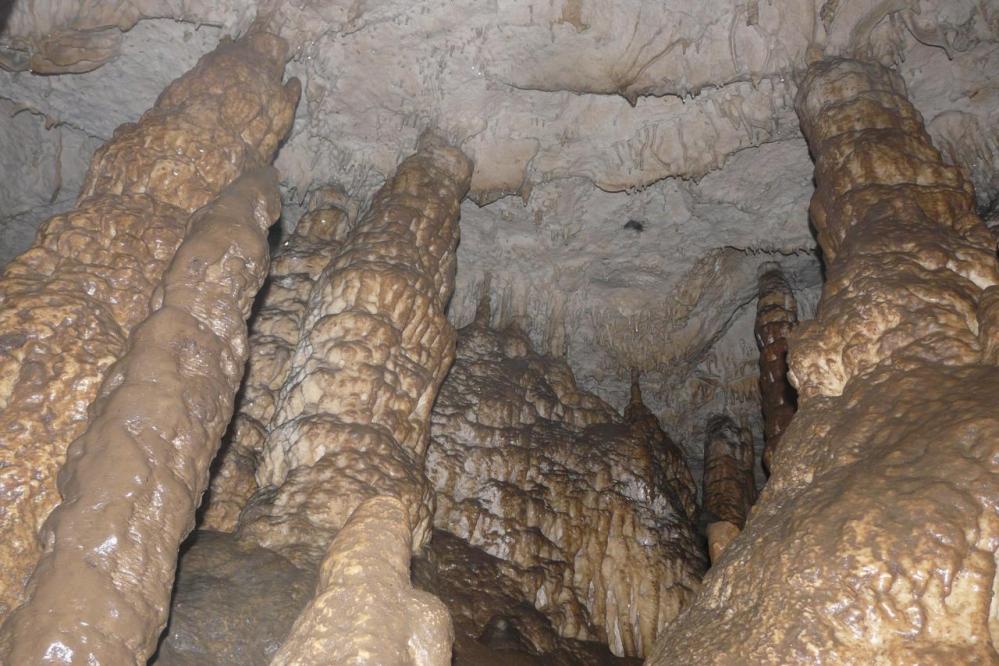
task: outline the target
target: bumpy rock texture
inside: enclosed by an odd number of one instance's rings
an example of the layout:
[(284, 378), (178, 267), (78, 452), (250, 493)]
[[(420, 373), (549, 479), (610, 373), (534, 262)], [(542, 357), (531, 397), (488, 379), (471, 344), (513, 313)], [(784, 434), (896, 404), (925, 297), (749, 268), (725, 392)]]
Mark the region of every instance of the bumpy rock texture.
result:
[(0, 359), (0, 530), (0, 619), (18, 602), (26, 579), (38, 557), (36, 533), (58, 499), (54, 478), (70, 442), (85, 430), (89, 407), (108, 368), (123, 352), (129, 331), (147, 315), (150, 297), (184, 232), (190, 213), (202, 206), (247, 168), (269, 162), (291, 123), (300, 88), (297, 81), (281, 87), (286, 44), (274, 36), (259, 33), (222, 46), (204, 57), (196, 68), (170, 85), (137, 124), (124, 125), (94, 156), (76, 209), (47, 221), (32, 248), (9, 265), (0, 281), (0, 327), (4, 331)]
[(453, 287), (459, 203), (467, 187), (472, 166), (463, 155), (428, 132), (416, 154), (404, 160), (312, 288), (301, 338), (291, 364), (293, 371), (282, 389), (256, 477), (261, 486), (241, 518), (240, 533), (306, 566), (320, 562), (332, 538), (361, 501), (378, 493), (403, 498), (414, 533), (414, 549), (422, 546), (430, 528), (433, 495), (421, 468), (429, 436), (430, 413), (437, 390), (453, 360), (455, 335), (443, 312)]
[(438, 493), (435, 524), (505, 562), (523, 597), (549, 618), (563, 637), (606, 642), (615, 654), (641, 656), (649, 651), (658, 633), (692, 596), (705, 565), (694, 537), (691, 516), (695, 489), (690, 474), (674, 445), (639, 403), (632, 406), (624, 420), (599, 398), (578, 389), (565, 361), (537, 355), (525, 334), (513, 327), (500, 332), (489, 327), (488, 306), (482, 305), (477, 320), (460, 332), (456, 363), (443, 386), (434, 411), (432, 438), (426, 469)]
[(512, 564), (488, 554), (447, 532), (435, 530), (425, 552), (412, 563), (414, 584), (440, 598), (446, 605), (453, 620), (455, 633), (454, 666), (519, 666), (524, 665), (593, 666), (641, 662), (635, 659), (614, 658), (605, 645), (560, 637), (549, 619), (523, 598), (521, 587), (509, 572)]
[(178, 548), (194, 523), (194, 511), (208, 482), (208, 469), (228, 422), (247, 356), (245, 319), (268, 270), (267, 229), (281, 213), (275, 172), (269, 167), (251, 171), (226, 188), (216, 200), (196, 213), (155, 295), (153, 313), (130, 335), (128, 348), (103, 381), (88, 430), (70, 446), (58, 482), (63, 501), (46, 520), (41, 538), (47, 547), (28, 585), (26, 602), (12, 613), (0, 631), (0, 658), (11, 664), (44, 663), (47, 659), (75, 663), (146, 663), (166, 622)]
[(811, 211), (830, 270), (815, 320), (802, 324), (792, 339), (790, 365), (801, 406), (774, 456), (774, 472), (744, 532), (730, 545), (722, 564), (708, 573), (703, 591), (658, 645), (651, 664), (693, 660), (712, 663), (843, 662), (882, 664), (926, 662), (993, 663), (999, 659), (995, 596), (999, 518), (995, 510), (996, 460), (999, 455), (999, 424), (993, 402), (999, 386), (999, 291), (994, 239), (975, 212), (973, 188), (959, 170), (942, 162), (896, 74), (877, 65), (835, 60), (813, 64), (802, 84), (796, 107), (816, 161), (817, 188)]
[(751, 433), (745, 428), (739, 428), (730, 417), (718, 415), (711, 418), (706, 428), (707, 440), (704, 447), (703, 494), (702, 510), (707, 529), (709, 552), (712, 562), (716, 561), (731, 540), (743, 528), (750, 509), (757, 496), (754, 474), (754, 450)]
[(760, 352), (759, 370), (760, 374), (759, 387), (764, 425), (764, 446), (761, 460), (768, 473), (773, 452), (778, 446), (780, 437), (789, 425), (796, 408), (796, 394), (787, 377), (787, 339), (797, 321), (797, 306), (791, 289), (779, 268), (770, 268), (759, 278), (759, 292), (755, 325), (755, 336)]
[(316, 203), (319, 207), (304, 215), (289, 238), (274, 255), (268, 280), (260, 296), (260, 305), (251, 322), (250, 357), (238, 401), (238, 408), (214, 471), (201, 522), (202, 528), (229, 531), (235, 529), (240, 512), (257, 487), (255, 475), (280, 397), (279, 393), (292, 371), (292, 363), (306, 317), (313, 285), (336, 254), (339, 244), (346, 235), (349, 220), (348, 205), (342, 195), (334, 191), (325, 191)]
[(376, 496), (365, 500), (355, 509), (334, 540), (321, 569), (317, 595), (298, 618), (288, 639), (272, 661), (273, 666), (366, 663), (390, 666), (450, 666), (453, 634), (450, 616), (442, 603), (432, 595), (413, 588), (410, 583), (410, 566), (413, 530), (409, 522), (410, 511), (396, 497)]

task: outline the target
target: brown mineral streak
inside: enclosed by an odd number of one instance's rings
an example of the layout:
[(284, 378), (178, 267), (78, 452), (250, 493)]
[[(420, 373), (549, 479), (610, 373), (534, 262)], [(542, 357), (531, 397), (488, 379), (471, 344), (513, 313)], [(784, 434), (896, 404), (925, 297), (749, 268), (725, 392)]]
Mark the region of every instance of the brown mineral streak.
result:
[(433, 415), (433, 430), (426, 468), (437, 493), (436, 528), (449, 531), (500, 560), (520, 589), (520, 596), (546, 615), (562, 637), (605, 642), (615, 655), (643, 656), (651, 649), (659, 632), (678, 614), (698, 586), (704, 563), (693, 529), (695, 485), (680, 452), (661, 429), (654, 415), (642, 404), (637, 375), (624, 419), (597, 397), (579, 389), (565, 360), (537, 355), (526, 335), (514, 325), (498, 331), (491, 328), (488, 295), (481, 303), (474, 322), (460, 331), (456, 362), (442, 388)]
[[(305, 324), (292, 364), (293, 372), (281, 392), (257, 477), (262, 487), (240, 517), (239, 535), (277, 551), (302, 566), (313, 566), (325, 555), (324, 571), (338, 570), (339, 558), (348, 556), (358, 538), (363, 541), (369, 512), (384, 513), (387, 502), (406, 510), (392, 510), (392, 534), (407, 531), (406, 545), (417, 551), (428, 537), (434, 504), (432, 491), (423, 471), (431, 411), (438, 389), (453, 361), (455, 334), (443, 311), (453, 290), (460, 203), (470, 182), (471, 162), (460, 152), (429, 131), (422, 134), (416, 153), (402, 162), (314, 285)], [(364, 606), (329, 606), (346, 593), (336, 591), (341, 577), (328, 575), (298, 622), (281, 657), (284, 663), (329, 663), (323, 648), (332, 640), (343, 659), (365, 660), (373, 630), (388, 654), (405, 654), (402, 647), (420, 639), (417, 635), (444, 607), (421, 602), (407, 581), (378, 580), (379, 568), (371, 569), (373, 598), (368, 597)], [(410, 656), (417, 664), (450, 663), (450, 625), (437, 623), (433, 650)], [(400, 597), (426, 618), (403, 617), (405, 623), (394, 622)], [(356, 613), (372, 615), (344, 624), (336, 619)], [(353, 514), (355, 530), (337, 535)], [(357, 508), (373, 496), (384, 496), (377, 501)], [(384, 664), (403, 663), (393, 657)]]
[(6, 664), (66, 663), (143, 664), (153, 652), (166, 620), (180, 543), (193, 526), (194, 511), (208, 481), (208, 469), (230, 417), (247, 355), (245, 320), (268, 268), (267, 229), (281, 211), (275, 170), (265, 166), (241, 176), (208, 205), (195, 214), (154, 298), (154, 312), (132, 332), (126, 353), (107, 373), (87, 431), (71, 445), (58, 481), (64, 502), (52, 511), (42, 530), (46, 549), (29, 583), (27, 601), (12, 613), (0, 631), (0, 656)]
[(348, 212), (337, 203), (346, 203), (338, 192), (326, 191), (320, 208), (306, 213), (299, 221), (290, 237), (275, 253), (267, 282), (261, 294), (259, 310), (251, 320), (249, 342), (250, 353), (246, 374), (238, 400), (237, 410), (221, 452), (218, 468), (213, 474), (200, 528), (227, 531), (235, 530), (240, 512), (257, 487), (254, 476), (275, 414), (280, 390), (291, 373), (291, 364), (308, 310), (308, 301), (313, 285), (334, 256), (347, 230)]
[(754, 331), (760, 354), (759, 366), (760, 370), (759, 386), (764, 424), (764, 447), (762, 457), (763, 466), (769, 473), (772, 456), (779, 443), (779, 439), (790, 423), (796, 408), (796, 396), (787, 376), (787, 340), (797, 321), (797, 306), (792, 292), (779, 267), (764, 271), (759, 280), (759, 293)]
[(290, 127), (300, 89), (296, 79), (281, 87), (286, 46), (275, 36), (258, 33), (222, 45), (201, 59), (195, 68), (171, 84), (137, 124), (123, 125), (95, 155), (76, 209), (48, 220), (31, 248), (7, 266), (0, 283), (0, 476), (0, 621), (21, 600), (24, 585), (39, 556), (38, 530), (58, 500), (55, 477), (68, 445), (86, 429), (89, 407), (109, 366), (123, 353), (129, 332), (148, 315), (150, 298), (183, 235), (190, 215), (246, 169), (271, 162), (278, 144)]
[(810, 66), (796, 99), (799, 117), (816, 162), (816, 189), (810, 209), (829, 268), (816, 319), (800, 325), (791, 340), (790, 366), (801, 404), (774, 457), (774, 471), (744, 532), (730, 545), (723, 562), (706, 576), (704, 589), (661, 641), (649, 663), (945, 663), (982, 664), (999, 662), (995, 554), (999, 544), (995, 461), (999, 455), (999, 422), (994, 405), (999, 389), (999, 282), (993, 238), (976, 213), (972, 188), (958, 168), (945, 164), (932, 145), (898, 75), (875, 64), (830, 59)]
[(322, 566), (317, 595), (296, 621), (289, 638), (275, 656), (271, 666), (322, 664), (435, 665), (444, 666), (451, 664), (452, 624), (448, 611), (438, 599), (429, 593), (413, 589), (410, 582), (412, 534), (406, 507), (395, 497), (377, 496), (365, 500), (356, 508), (336, 537)]

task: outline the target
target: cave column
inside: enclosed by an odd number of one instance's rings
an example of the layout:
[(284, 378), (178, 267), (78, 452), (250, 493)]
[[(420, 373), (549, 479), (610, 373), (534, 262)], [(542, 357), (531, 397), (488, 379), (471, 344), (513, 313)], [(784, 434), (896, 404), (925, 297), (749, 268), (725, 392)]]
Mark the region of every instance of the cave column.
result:
[(126, 353), (110, 370), (93, 407), (93, 419), (84, 434), (71, 445), (58, 480), (63, 501), (49, 516), (41, 533), (47, 548), (29, 582), (26, 602), (11, 614), (0, 630), (0, 661), (9, 664), (71, 663), (88, 664), (146, 664), (166, 623), (179, 546), (194, 525), (194, 512), (207, 484), (209, 467), (228, 423), (247, 356), (245, 320), (268, 268), (267, 229), (281, 211), (275, 171), (268, 166), (240, 177), (213, 202), (195, 214), (157, 293), (155, 310), (131, 335)]
[(253, 32), (236, 41), (226, 41), (168, 87), (138, 123), (122, 125), (94, 155), (75, 209), (46, 221), (31, 248), (8, 264), (0, 281), (0, 532), (0, 621), (21, 601), (24, 585), (42, 550), (37, 535), (47, 515), (59, 501), (55, 479), (68, 445), (87, 429), (89, 408), (109, 367), (124, 353), (129, 332), (148, 315), (151, 297), (185, 232), (191, 214), (207, 203), (243, 172), (270, 162), (292, 123), (300, 88), (296, 79), (282, 85), (287, 44), (271, 34)]
[(756, 498), (754, 471), (754, 450), (751, 433), (745, 428), (739, 428), (730, 417), (718, 415), (709, 419), (706, 428), (706, 439), (704, 448), (703, 493), (702, 511), (707, 524), (707, 534), (710, 558), (713, 564), (728, 545), (743, 528), (750, 509)]
[(819, 655), (844, 663), (916, 663), (929, 658), (954, 663), (996, 663), (999, 632), (995, 601), (999, 515), (996, 511), (995, 461), (999, 458), (999, 420), (994, 403), (999, 390), (999, 277), (994, 238), (975, 212), (974, 190), (959, 168), (946, 164), (934, 148), (898, 74), (877, 64), (831, 58), (811, 65), (801, 81), (795, 107), (817, 167), (810, 213), (826, 260), (827, 278), (814, 320), (800, 323), (792, 335), (789, 355), (790, 377), (798, 390), (799, 408), (773, 456), (773, 473), (744, 533), (730, 544), (722, 561), (708, 573), (701, 593), (663, 639), (650, 664), (719, 660), (720, 655), (748, 663), (813, 661)]
[[(325, 664), (332, 653), (345, 663), (370, 649), (373, 631), (379, 632), (381, 655), (405, 655), (414, 644), (438, 646), (412, 657), (416, 663), (449, 663), (451, 641), (446, 611), (438, 601), (411, 588), (408, 578), (385, 572), (409, 568), (409, 553), (420, 549), (428, 537), (434, 508), (434, 493), (424, 473), (431, 407), (454, 358), (455, 333), (443, 311), (453, 290), (460, 203), (469, 186), (472, 164), (462, 153), (428, 131), (420, 139), (417, 152), (405, 160), (379, 192), (312, 289), (306, 321), (292, 364), (292, 374), (282, 388), (257, 475), (261, 490), (251, 498), (239, 521), (238, 536), (277, 551), (303, 567), (322, 565), (323, 585), (299, 618), (279, 663)], [(397, 546), (399, 533), (408, 533), (405, 558), (379, 564), (372, 556), (381, 537), (371, 531), (385, 521)], [(400, 603), (416, 615), (401, 623), (342, 622), (342, 615), (361, 612), (384, 618), (398, 617)], [(365, 576), (347, 575), (343, 558), (357, 557)], [(365, 608), (340, 608), (337, 600), (364, 597)], [(423, 635), (423, 626), (442, 628), (432, 640)], [(363, 579), (374, 597), (350, 586)], [(387, 656), (386, 664), (401, 663)]]
[(765, 470), (769, 473), (773, 453), (778, 446), (780, 437), (790, 423), (796, 407), (795, 393), (787, 377), (787, 338), (797, 322), (797, 306), (792, 292), (779, 267), (772, 267), (764, 271), (759, 280), (757, 311), (755, 323), (755, 335), (760, 354), (759, 367), (760, 371), (759, 386), (764, 424), (764, 445), (762, 461)]

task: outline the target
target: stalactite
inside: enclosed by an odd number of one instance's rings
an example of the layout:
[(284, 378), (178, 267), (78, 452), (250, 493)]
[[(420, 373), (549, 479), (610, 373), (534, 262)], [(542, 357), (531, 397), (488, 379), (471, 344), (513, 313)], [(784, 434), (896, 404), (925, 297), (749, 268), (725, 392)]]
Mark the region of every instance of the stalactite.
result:
[(147, 316), (150, 296), (183, 235), (190, 213), (207, 203), (243, 171), (271, 161), (279, 143), (290, 127), (299, 93), (297, 79), (282, 87), (286, 44), (274, 36), (257, 32), (206, 54), (195, 68), (171, 84), (138, 123), (122, 126), (95, 155), (76, 209), (48, 220), (32, 247), (8, 265), (0, 281), (0, 433), (0, 620), (20, 601), (25, 581), (39, 557), (38, 529), (58, 500), (55, 477), (68, 445), (86, 429), (89, 407), (109, 366), (123, 353), (129, 331)]
[(237, 409), (210, 485), (201, 527), (221, 531), (234, 531), (240, 511), (257, 488), (255, 474), (276, 409), (280, 390), (292, 371), (291, 365), (308, 309), (309, 295), (316, 281), (333, 258), (346, 233), (349, 217), (344, 196), (330, 188), (319, 196), (318, 208), (307, 213), (300, 219), (289, 239), (275, 253), (267, 283), (262, 294), (260, 307), (251, 322), (249, 361)]
[(451, 665), (452, 624), (448, 611), (435, 596), (412, 588), (409, 577), (413, 534), (407, 509), (396, 497), (376, 496), (363, 501), (351, 515), (334, 540), (322, 566), (317, 595), (299, 617), (288, 639), (271, 662), (273, 666), (297, 666), (358, 663), (386, 665), (447, 666)]
[(706, 429), (706, 440), (704, 448), (703, 491), (703, 511), (706, 522), (710, 559), (715, 562), (731, 541), (743, 528), (750, 509), (756, 498), (756, 491), (754, 475), (754, 451), (751, 433), (745, 428), (739, 428), (730, 417), (718, 415), (709, 419)]
[(815, 319), (801, 324), (791, 339), (790, 373), (799, 393), (799, 409), (775, 453), (773, 473), (745, 531), (730, 544), (722, 563), (709, 572), (702, 592), (659, 644), (650, 664), (700, 661), (754, 663), (833, 661), (844, 663), (993, 663), (998, 659), (995, 599), (999, 517), (995, 510), (995, 461), (999, 455), (999, 423), (994, 402), (999, 390), (999, 277), (992, 236), (976, 214), (973, 189), (958, 168), (945, 164), (932, 144), (899, 76), (881, 66), (844, 59), (813, 63), (802, 80), (795, 106), (816, 163), (816, 188), (810, 211), (829, 270)]
[(269, 166), (241, 176), (214, 201), (195, 214), (154, 299), (154, 312), (134, 330), (124, 356), (108, 371), (86, 432), (70, 446), (58, 483), (64, 501), (49, 516), (41, 533), (47, 548), (29, 582), (27, 601), (13, 613), (0, 631), (0, 658), (8, 664), (65, 663), (146, 664), (165, 625), (179, 546), (194, 524), (194, 511), (208, 482), (208, 469), (230, 417), (247, 356), (245, 320), (268, 268), (267, 228), (281, 213), (276, 174)]
[(787, 379), (787, 339), (797, 320), (797, 306), (790, 288), (779, 268), (771, 268), (760, 275), (755, 331), (755, 336), (760, 352), (760, 373), (759, 386), (764, 423), (764, 447), (762, 457), (763, 466), (769, 473), (772, 455), (778, 446), (779, 440), (789, 424), (796, 408), (796, 398), (794, 390)]

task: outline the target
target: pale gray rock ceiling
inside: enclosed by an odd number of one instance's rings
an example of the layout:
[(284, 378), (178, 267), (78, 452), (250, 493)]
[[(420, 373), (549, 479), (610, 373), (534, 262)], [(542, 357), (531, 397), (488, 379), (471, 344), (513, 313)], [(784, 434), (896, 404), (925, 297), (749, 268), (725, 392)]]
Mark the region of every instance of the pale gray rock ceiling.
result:
[(777, 263), (787, 271), (803, 317), (810, 316), (822, 277), (807, 214), (813, 168), (792, 109), (796, 76), (811, 58), (832, 54), (870, 57), (898, 67), (939, 148), (971, 172), (984, 211), (999, 193), (999, 3), (995, 0), (668, 0), (648, 1), (566, 0), (279, 2), (170, 0), (92, 1), (15, 0), (0, 40), (0, 208), (0, 262), (25, 248), (40, 220), (71, 205), (91, 153), (121, 123), (137, 119), (164, 86), (225, 36), (245, 31), (259, 13), (294, 46), (289, 72), (302, 80), (304, 93), (292, 133), (278, 158), (285, 200), (284, 228), (292, 228), (313, 190), (335, 182), (363, 203), (429, 125), (442, 131), (477, 161), (470, 199), (463, 204), (457, 288), (449, 313), (457, 325), (469, 322), (482, 289), (492, 292), (495, 323), (519, 322), (543, 350), (567, 356), (581, 384), (623, 407), (630, 365), (645, 370), (645, 397), (698, 465), (704, 420), (713, 411), (727, 411), (759, 432), (755, 344), (752, 333), (757, 272), (764, 263)]

